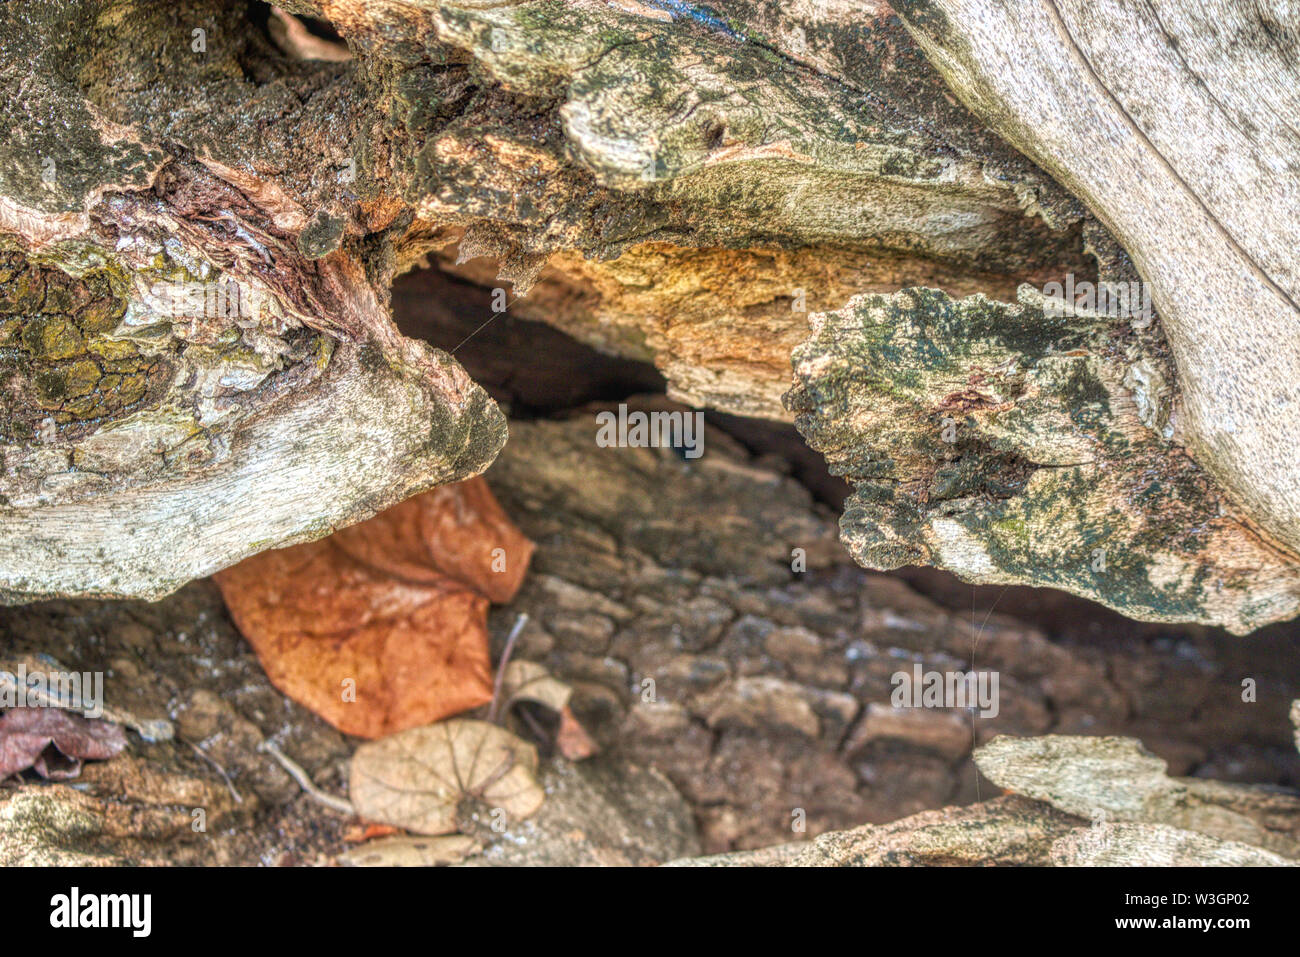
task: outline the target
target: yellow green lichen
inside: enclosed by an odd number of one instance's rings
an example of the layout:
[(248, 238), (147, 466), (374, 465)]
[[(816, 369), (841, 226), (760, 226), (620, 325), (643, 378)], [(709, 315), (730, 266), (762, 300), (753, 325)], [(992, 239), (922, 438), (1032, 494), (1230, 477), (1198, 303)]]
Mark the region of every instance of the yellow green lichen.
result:
[(0, 287), (0, 381), (5, 387), (0, 397), (0, 440), (31, 440), (48, 420), (58, 428), (129, 414), (166, 375), (169, 367), (158, 358), (144, 354), (137, 344), (109, 337), (126, 311), (126, 302), (116, 291), (125, 287), (100, 256), (78, 255), (76, 250), (68, 250), (71, 274), (36, 256), (26, 256), (11, 247), (0, 250), (0, 275), (9, 277)]

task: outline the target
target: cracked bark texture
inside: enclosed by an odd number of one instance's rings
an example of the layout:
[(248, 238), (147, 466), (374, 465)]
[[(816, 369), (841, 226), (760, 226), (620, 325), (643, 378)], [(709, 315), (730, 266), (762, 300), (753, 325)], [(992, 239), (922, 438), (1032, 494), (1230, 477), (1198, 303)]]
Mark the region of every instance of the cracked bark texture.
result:
[[(0, 226), (3, 230), (5, 292), (0, 330), (0, 440), (5, 470), (0, 481), (0, 600), (17, 601), (52, 595), (136, 595), (156, 597), (266, 547), (319, 537), (430, 486), (481, 472), (505, 439), (503, 416), (452, 360), (398, 335), (361, 254), (319, 249), (290, 191), (313, 196), (309, 172), (293, 164), (306, 145), (287, 146), (316, 122), (325, 131), (347, 112), (328, 76), (292, 68), (256, 75), (259, 38), (233, 8), (168, 9), (152, 4), (41, 3), (0, 12), (5, 122), (16, 133), (6, 145)], [(260, 180), (224, 145), (253, 143), (276, 161), (281, 178)], [(196, 56), (180, 31), (186, 11), (213, 38), (212, 57)], [(203, 290), (233, 290), (237, 307), (210, 308)], [(301, 124), (274, 124), (287, 99), (302, 103)], [(166, 291), (187, 285), (201, 289), (197, 303), (177, 303)]]
[(1153, 5), (1125, 0), (1100, 5), (1069, 0), (1022, 4), (995, 0), (904, 0), (896, 5), (906, 25), (959, 97), (1006, 139), (1041, 164), (1107, 224), (1151, 286), (1181, 385), (1172, 418), (1175, 437), (1232, 496), (1244, 513), (1292, 553), (1300, 544), (1300, 336), (1296, 335), (1300, 293), (1295, 266), (1300, 139), (1287, 118), (1294, 113), (1300, 22), (1292, 5), (1282, 2)]
[[(1159, 316), (1108, 350), (1092, 337), (1089, 375), (1110, 390), (1099, 486), (1071, 489), (1080, 517), (1004, 560), (999, 529), (966, 523), (975, 547), (934, 548), (934, 531), (905, 500), (890, 519), (845, 524), (855, 556), (883, 568), (891, 560), (866, 538), (910, 533), (909, 555), (981, 580), (1044, 582), (1095, 596), (1135, 616), (1220, 623), (1241, 632), (1295, 613), (1294, 463), (1283, 371), (1294, 340), (1273, 321), (1267, 283), (1210, 309), (1196, 306), (1236, 274), (1220, 243), (1159, 245), (1178, 225), (1115, 218), (1125, 195), (1096, 192), (1088, 173), (1023, 135), (994, 106), (1015, 84), (1054, 63), (1046, 32), (997, 75), (959, 82), (957, 4), (734, 2), (722, 17), (687, 5), (544, 0), (519, 3), (287, 0), (285, 11), (327, 23), (343, 42), (297, 39), (262, 6), (220, 1), (41, 0), (5, 10), (0, 25), (6, 122), (15, 131), (0, 172), (0, 231), (5, 235), (0, 364), (5, 469), (0, 479), (0, 595), (10, 601), (50, 594), (158, 595), (259, 549), (317, 537), (428, 486), (481, 471), (505, 442), (504, 420), (451, 358), (399, 336), (387, 312), (395, 274), (423, 261), (483, 284), (513, 283), (512, 313), (544, 319), (605, 350), (657, 362), (675, 397), (737, 414), (788, 420), (789, 357), (813, 331), (809, 316), (832, 314), (856, 297), (921, 286), (1012, 303), (1017, 289), (1063, 278), (1136, 279), (1153, 282)], [(957, 485), (1033, 503), (1017, 484), (1060, 464), (1022, 453), (1045, 445), (1010, 414), (988, 414), (998, 454), (971, 446)], [(173, 322), (148, 295), (157, 281), (233, 282), (258, 308), (252, 318)], [(1218, 210), (1254, 182), (1253, 204), (1292, 198), (1257, 161), (1271, 143), (1285, 164), (1287, 135), (1267, 122), (1250, 142), (1225, 142), (1236, 163), (1205, 201)], [(1070, 566), (1102, 524), (1130, 550), (1125, 573), (1098, 584)], [(1226, 330), (1241, 330), (1254, 349), (1268, 328), (1278, 334), (1277, 369), (1241, 363)], [(1061, 339), (1083, 334), (1047, 324), (1020, 343), (1040, 373)], [(1084, 51), (1121, 97), (1130, 86), (1098, 33)], [(1183, 284), (1204, 253), (1214, 266), (1187, 299)], [(1274, 273), (1277, 235), (1266, 234), (1254, 255)], [(1203, 43), (1190, 52), (1200, 69), (1229, 55)], [(802, 382), (798, 412), (831, 420)], [(1167, 122), (1142, 132), (1172, 156)], [(1128, 153), (1089, 147), (1095, 163), (1123, 163)], [(1138, 558), (1143, 542), (1164, 532), (1173, 542)], [(1205, 384), (1222, 399), (1217, 420), (1208, 412)], [(1126, 407), (1156, 429), (1139, 438)], [(1204, 187), (1207, 171), (1186, 169), (1181, 180)], [(1254, 115), (1231, 83), (1231, 109)], [(1249, 76), (1275, 101), (1266, 71)], [(1173, 514), (1153, 517), (1163, 494)]]
[(804, 435), (855, 488), (840, 519), (845, 543), (860, 562), (874, 569), (933, 563), (977, 583), (1035, 583), (1084, 595), (1141, 620), (1206, 622), (1246, 634), (1263, 622), (1291, 618), (1300, 610), (1300, 567), (1244, 516), (1185, 452), (1167, 441), (1170, 394), (1161, 340), (1127, 320), (1073, 310), (1069, 316), (1045, 313), (1041, 296), (1026, 287), (1021, 305), (1003, 304), (978, 295), (957, 301), (934, 289), (856, 297), (842, 310), (813, 316), (813, 335), (793, 353), (797, 384), (786, 397)]

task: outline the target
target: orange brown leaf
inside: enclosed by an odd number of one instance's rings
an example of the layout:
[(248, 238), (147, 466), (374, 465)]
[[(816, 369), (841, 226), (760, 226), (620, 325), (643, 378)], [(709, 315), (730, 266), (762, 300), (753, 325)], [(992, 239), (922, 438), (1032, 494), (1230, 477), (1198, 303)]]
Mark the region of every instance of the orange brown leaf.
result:
[(283, 692), (346, 733), (371, 738), (430, 723), (488, 702), (492, 687), (486, 625), (489, 600), (508, 601), (520, 586), (534, 546), (506, 518), (481, 477), (428, 492), (320, 541), (262, 553), (218, 574), (216, 579), (234, 621), (255, 650), (270, 680)]

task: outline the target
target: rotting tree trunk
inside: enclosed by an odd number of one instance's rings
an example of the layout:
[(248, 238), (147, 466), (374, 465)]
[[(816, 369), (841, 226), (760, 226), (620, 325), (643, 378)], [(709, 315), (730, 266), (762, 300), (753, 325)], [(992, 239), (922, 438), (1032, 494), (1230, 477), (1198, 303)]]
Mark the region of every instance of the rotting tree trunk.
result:
[[(1176, 82), (1135, 112), (1100, 96), (1099, 86), (1176, 48), (1107, 56), (1106, 35), (1061, 51), (1028, 13), (1002, 13), (1013, 33), (981, 42), (978, 3), (884, 4), (734, 2), (726, 16), (648, 2), (434, 3), (291, 0), (287, 11), (327, 23), (344, 42), (312, 37), (297, 20), (240, 2), (39, 1), (0, 11), (6, 145), (0, 195), (5, 254), (0, 301), (0, 596), (158, 595), (254, 551), (319, 536), (421, 489), (483, 470), (505, 441), (504, 419), (451, 358), (398, 335), (386, 310), (391, 277), (425, 258), (471, 279), (514, 283), (513, 313), (542, 318), (608, 351), (656, 360), (676, 397), (738, 414), (797, 420), (805, 435), (858, 487), (842, 527), (855, 558), (871, 567), (933, 562), (974, 580), (1054, 584), (1142, 618), (1212, 622), (1241, 632), (1300, 611), (1293, 400), (1296, 338), (1286, 330), (1286, 223), (1269, 230), (1250, 209), (1297, 209), (1283, 178), (1291, 141), (1271, 120), (1252, 140), (1223, 139), (1212, 170), (1179, 166), (1203, 142), (1146, 115), (1183, 88)], [(1125, 248), (1154, 288), (1159, 317), (1047, 316), (1034, 289), (1061, 278), (1138, 280)], [(1238, 67), (1213, 89), (1233, 92), (1248, 82), (1265, 105), (1290, 92), (1252, 56), (1181, 42), (1199, 69)], [(235, 283), (250, 313), (178, 315), (155, 290), (172, 283)], [(1047, 70), (1062, 80), (1051, 101), (1017, 100)], [(1124, 187), (1148, 163), (1165, 191), (1145, 198)], [(994, 134), (1001, 134), (1077, 194), (1083, 204)], [(955, 101), (924, 53), (993, 132)], [(1092, 122), (1074, 140), (1045, 134)], [(1122, 119), (1122, 143), (1098, 145)]]

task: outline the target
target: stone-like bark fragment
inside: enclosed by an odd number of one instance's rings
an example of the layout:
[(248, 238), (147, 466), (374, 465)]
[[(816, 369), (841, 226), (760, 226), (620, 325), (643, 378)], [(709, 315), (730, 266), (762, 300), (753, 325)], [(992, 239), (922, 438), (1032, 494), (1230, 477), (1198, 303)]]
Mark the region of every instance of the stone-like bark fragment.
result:
[(1265, 849), (1290, 859), (1300, 858), (1300, 798), (1284, 792), (1191, 778), (1171, 778), (1166, 775), (1166, 763), (1143, 748), (1140, 742), (1130, 738), (1070, 736), (1054, 735), (1036, 738), (997, 737), (976, 751), (975, 762), (990, 780), (1009, 791), (1047, 803), (1067, 813), (1097, 821), (1167, 825)]
[[(510, 303), (510, 314), (545, 321), (606, 352), (653, 361), (667, 379), (669, 396), (681, 402), (742, 415), (781, 420), (793, 419), (780, 400), (791, 383), (790, 354), (809, 333), (808, 313), (837, 308), (857, 293), (890, 293), (907, 286), (931, 285), (961, 297), (979, 292), (1012, 299), (1021, 278), (1035, 278), (1041, 283), (1054, 274), (1049, 266), (1035, 277), (1011, 275), (914, 255), (887, 251), (869, 252), (835, 245), (759, 249), (693, 248), (657, 242), (636, 245), (610, 261), (589, 260), (572, 251), (553, 254), (528, 295)], [(436, 255), (439, 269), (490, 287), (497, 283), (495, 262), (485, 259), (456, 263), (460, 245), (454, 242)]]
[[(29, 295), (11, 302), (12, 331), (0, 348), (5, 410), (0, 487), (0, 596), (12, 601), (59, 594), (156, 596), (266, 547), (312, 539), (435, 484), (462, 478), (484, 468), (505, 439), (504, 421), (489, 398), (447, 357), (401, 338), (346, 258), (311, 268), (268, 234), (244, 251), (271, 248), (288, 260), (264, 279), (243, 263), (223, 263), (222, 246), (189, 233), (177, 217), (160, 230), (137, 202), (124, 200), (113, 244), (83, 242), (76, 250), (11, 253), (11, 268), (22, 270)], [(235, 316), (178, 315), (157, 301), (155, 283), (239, 290), (240, 303), (253, 309)], [(86, 271), (77, 279), (52, 262), (75, 255)]]
[(376, 45), (381, 27), (391, 30), (396, 13), (407, 36), (425, 46), (427, 61), (474, 61), (452, 116), (428, 115), (445, 83), (425, 64), (401, 74), (367, 72), (375, 100), (392, 106), (390, 134), (411, 159), (398, 159), (395, 172), (419, 219), (465, 226), (490, 219), (493, 234), (524, 259), (568, 247), (604, 259), (645, 240), (743, 248), (774, 240), (779, 244), (835, 242), (918, 252), (985, 268), (1029, 269), (1068, 247), (1069, 239), (1039, 220), (1027, 220), (1017, 187), (1046, 180), (1023, 163), (1017, 181), (986, 176), (983, 157), (971, 149), (954, 149), (941, 129), (756, 43), (686, 17), (673, 23), (592, 0), (562, 3), (392, 5), (385, 10), (350, 0), (321, 0), (318, 10), (376, 62), (402, 58), (397, 44)]
[[(401, 86), (379, 73), (376, 97), (408, 120), (390, 133), (397, 153), (420, 157), (396, 166), (417, 216), (398, 256), (457, 239), (455, 262), (445, 256), (441, 267), (490, 285), (497, 275), (532, 293), (511, 303), (512, 313), (549, 321), (600, 348), (654, 360), (667, 376), (672, 397), (747, 415), (782, 418), (790, 349), (805, 334), (807, 311), (839, 306), (850, 296), (924, 282), (958, 293), (1010, 294), (1018, 281), (1042, 282), (1066, 271), (1089, 272), (1080, 244), (1078, 206), (1031, 165), (997, 142), (957, 105), (925, 106), (927, 96), (943, 97), (942, 85), (895, 19), (873, 10), (871, 28), (853, 36), (862, 52), (853, 75), (824, 70), (735, 21), (728, 27), (683, 11), (582, 2), (513, 4), (467, 10), (448, 3), (407, 21), (408, 30), (446, 45), (448, 56), (472, 59), (471, 78), (490, 77), (493, 84), (455, 86), (421, 66), (401, 75)], [(415, 79), (422, 69), (460, 112), (432, 123), (415, 106)], [(357, 4), (338, 2), (320, 6), (347, 33), (370, 38), (376, 14)]]
[(1079, 820), (1024, 798), (1005, 797), (967, 807), (927, 811), (887, 825), (871, 825), (822, 835), (810, 841), (672, 862), (674, 866), (730, 867), (735, 866), (842, 867), (917, 866), (1197, 866), (1201, 867), (1288, 866), (1290, 860), (1258, 847), (1161, 824), (1081, 826)]
[(1045, 310), (1042, 297), (1028, 290), (1018, 306), (978, 296), (957, 300), (931, 289), (910, 289), (891, 296), (859, 296), (841, 310), (813, 316), (813, 334), (793, 355), (797, 384), (786, 399), (804, 436), (855, 489), (840, 520), (843, 539), (859, 562), (874, 569), (934, 563), (975, 582), (1021, 582), (1055, 587), (1096, 599), (1132, 617), (1150, 620), (1208, 622), (1242, 633), (1300, 611), (1300, 564), (1256, 529), (1169, 437), (1168, 361), (1153, 327), (1080, 310)]
[(1130, 738), (1048, 736), (1031, 738), (999, 736), (975, 752), (975, 761), (994, 783), (1014, 793), (967, 807), (928, 811), (884, 825), (870, 825), (821, 835), (809, 841), (673, 862), (677, 866), (892, 866), (979, 865), (1086, 866), (1291, 866), (1300, 852), (1300, 802), (1291, 794), (1206, 780), (1166, 778), (1165, 765)]

